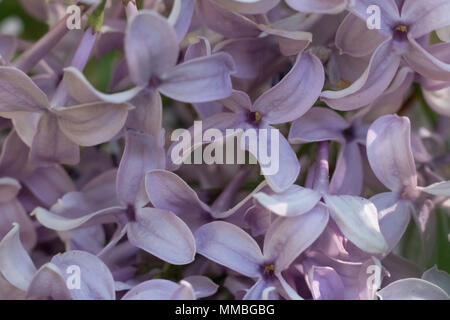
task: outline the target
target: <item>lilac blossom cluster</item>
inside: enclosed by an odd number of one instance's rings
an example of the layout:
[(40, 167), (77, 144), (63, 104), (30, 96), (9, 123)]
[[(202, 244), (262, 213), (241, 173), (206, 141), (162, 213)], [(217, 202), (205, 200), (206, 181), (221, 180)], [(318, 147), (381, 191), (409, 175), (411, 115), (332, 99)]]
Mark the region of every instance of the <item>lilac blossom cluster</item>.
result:
[[(448, 266), (450, 194), (448, 140), (450, 124), (450, 0), (123, 0), (73, 1), (79, 10), (67, 11), (68, 1), (25, 0), (20, 3), (31, 16), (49, 25), (49, 31), (33, 44), (10, 35), (0, 35), (0, 122), (3, 135), (0, 159), (0, 299), (408, 299), (450, 299), (450, 278), (440, 265)], [(276, 143), (280, 166), (276, 173), (268, 172), (259, 153), (253, 152), (243, 140), (240, 145), (259, 164), (174, 164), (171, 151), (186, 144), (192, 151), (240, 137), (228, 134), (227, 129), (279, 130)], [(120, 53), (109, 71), (109, 89), (101, 90), (84, 74), (87, 63), (93, 59), (102, 60), (111, 52)], [(191, 134), (192, 141), (170, 141), (171, 133), (183, 127)], [(223, 134), (221, 139), (207, 141), (202, 134), (209, 128)], [(79, 18), (81, 28), (68, 28), (69, 21)], [(194, 131), (194, 121), (202, 121), (202, 133)]]

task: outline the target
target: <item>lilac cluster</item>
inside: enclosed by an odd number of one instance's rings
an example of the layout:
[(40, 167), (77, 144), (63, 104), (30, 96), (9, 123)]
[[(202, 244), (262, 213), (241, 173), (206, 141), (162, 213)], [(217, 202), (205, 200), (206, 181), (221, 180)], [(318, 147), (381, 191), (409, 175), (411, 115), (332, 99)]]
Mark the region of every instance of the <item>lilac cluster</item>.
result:
[[(3, 135), (0, 162), (0, 299), (295, 299), (450, 299), (449, 257), (450, 159), (448, 148), (450, 105), (450, 0), (116, 0), (75, 1), (70, 11), (68, 1), (22, 0), (21, 5), (34, 18), (48, 24), (51, 29), (34, 44), (11, 35), (0, 35), (0, 122)], [(184, 160), (205, 147), (221, 146), (234, 139), (254, 164), (190, 164), (173, 161), (174, 150), (187, 150)], [(280, 133), (268, 145), (278, 148), (279, 169), (270, 173), (262, 154), (252, 149), (248, 141), (228, 130), (254, 129)], [(88, 62), (104, 60), (112, 51), (118, 54), (109, 71), (109, 88), (103, 91), (84, 73)], [(184, 128), (191, 138), (173, 141), (173, 132)], [(208, 140), (204, 132), (211, 128), (222, 137)], [(194, 121), (202, 121), (202, 132), (195, 131)]]

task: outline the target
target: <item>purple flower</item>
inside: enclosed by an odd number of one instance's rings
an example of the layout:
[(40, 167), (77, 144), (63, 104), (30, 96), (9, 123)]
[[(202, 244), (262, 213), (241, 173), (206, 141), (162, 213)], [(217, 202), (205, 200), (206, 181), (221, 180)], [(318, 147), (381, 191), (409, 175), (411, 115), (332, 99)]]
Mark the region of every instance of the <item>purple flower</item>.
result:
[(240, 228), (226, 222), (212, 222), (201, 227), (195, 232), (197, 251), (209, 259), (225, 266), (248, 277), (257, 279), (257, 281), (247, 292), (244, 299), (256, 300), (262, 298), (264, 292), (273, 287), (282, 297), (296, 299), (302, 299), (284, 279), (281, 273), (288, 268), (295, 258), (314, 242), (324, 229), (328, 221), (328, 214), (326, 209), (319, 204), (316, 208), (305, 214), (292, 218), (278, 218), (271, 226), (265, 236), (263, 254), (256, 241)]
[[(414, 70), (425, 77), (437, 80), (450, 81), (450, 65), (441, 60), (433, 54), (432, 47), (430, 49), (424, 48), (420, 39), (434, 30), (450, 25), (450, 21), (447, 13), (450, 9), (450, 3), (446, 0), (440, 0), (420, 1), (408, 0), (397, 2), (393, 0), (383, 1), (374, 1), (356, 0), (354, 6), (350, 8), (352, 15), (347, 16), (338, 30), (336, 37), (336, 44), (344, 53), (360, 57), (373, 53), (368, 66), (360, 78), (347, 88), (336, 92), (326, 91), (322, 93), (322, 100), (332, 107), (338, 109), (345, 105), (345, 110), (355, 109), (371, 103), (384, 92), (395, 76), (402, 62), (406, 63)], [(381, 10), (381, 22), (380, 29), (371, 30), (367, 28), (366, 21), (369, 17), (365, 10), (371, 5), (377, 5)]]

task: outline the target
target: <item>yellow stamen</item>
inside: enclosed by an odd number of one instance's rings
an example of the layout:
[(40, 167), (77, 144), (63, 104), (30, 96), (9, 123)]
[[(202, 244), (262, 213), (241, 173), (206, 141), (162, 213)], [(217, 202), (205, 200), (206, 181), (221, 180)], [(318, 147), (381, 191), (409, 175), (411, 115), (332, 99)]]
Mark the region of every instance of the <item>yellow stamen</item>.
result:
[(254, 114), (255, 122), (259, 122), (262, 118), (261, 114), (259, 112), (255, 112)]
[(408, 30), (407, 26), (403, 25), (399, 25), (395, 27), (395, 30), (406, 33)]
[(338, 90), (342, 90), (347, 88), (351, 86), (352, 84), (352, 82), (348, 80), (344, 79), (341, 79), (335, 83), (335, 85)]
[(268, 274), (274, 271), (275, 269), (275, 268), (274, 264), (270, 264), (270, 265), (265, 266), (264, 271), (265, 274)]

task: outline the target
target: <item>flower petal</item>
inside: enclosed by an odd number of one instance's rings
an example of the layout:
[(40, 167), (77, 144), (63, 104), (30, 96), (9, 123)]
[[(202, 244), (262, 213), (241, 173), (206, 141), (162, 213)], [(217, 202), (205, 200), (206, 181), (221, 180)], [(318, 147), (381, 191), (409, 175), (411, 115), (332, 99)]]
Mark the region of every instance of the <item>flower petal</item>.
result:
[(124, 295), (123, 300), (169, 300), (175, 291), (179, 288), (179, 284), (168, 280), (162, 279), (153, 279), (141, 283), (133, 288)]
[(81, 227), (86, 227), (97, 224), (117, 222), (118, 216), (123, 213), (125, 209), (122, 207), (114, 207), (105, 209), (83, 216), (79, 218), (68, 218), (51, 212), (41, 207), (36, 207), (30, 215), (35, 215), (38, 221), (44, 226), (49, 229), (60, 231), (65, 231), (75, 229)]
[(311, 13), (334, 14), (340, 13), (345, 10), (348, 4), (348, 0), (328, 0), (324, 1), (310, 0), (300, 0), (302, 1), (294, 0), (286, 0), (286, 2), (289, 6), (295, 10), (302, 12)]
[(411, 147), (411, 141), (410, 122), (408, 118), (394, 115), (387, 115), (377, 119), (370, 127), (367, 136), (367, 154), (370, 165), (377, 178), (388, 188), (393, 191), (402, 192), (405, 187), (415, 188), (417, 185), (417, 175)]
[(429, 269), (423, 273), (422, 278), (422, 279), (432, 283), (438, 286), (442, 289), (449, 295), (450, 295), (450, 277), (448, 273), (444, 271), (439, 270), (436, 266), (434, 266), (430, 269)]
[(260, 274), (260, 266), (263, 261), (263, 256), (259, 247), (255, 240), (248, 235), (245, 231), (234, 225), (223, 221), (216, 221), (204, 225), (195, 231), (195, 236), (197, 247), (197, 252), (209, 259), (215, 262), (223, 265), (233, 270), (249, 277), (258, 277)]
[(450, 64), (440, 60), (431, 53), (425, 49), (414, 39), (408, 36), (410, 44), (409, 49), (404, 55), (404, 58), (409, 65), (417, 72), (423, 76), (435, 80), (446, 81), (450, 81)]
[(127, 118), (128, 110), (132, 107), (127, 104), (113, 104), (101, 102), (93, 103), (76, 106), (61, 108), (54, 111), (58, 116), (58, 124), (60, 129), (67, 137), (80, 146), (94, 146), (108, 141), (116, 135), (122, 128)]
[(9, 233), (4, 236), (0, 242), (0, 272), (3, 277), (13, 285), (21, 290), (26, 291), (36, 271), (36, 269), (29, 255), (22, 245), (19, 235), (19, 225), (15, 223)]
[(204, 24), (210, 29), (228, 38), (234, 39), (240, 37), (257, 37), (261, 32), (259, 29), (257, 24), (248, 18), (235, 12), (230, 11), (215, 1), (211, 0), (198, 0), (197, 5), (199, 14)]
[(391, 40), (388, 40), (378, 47), (372, 56), (369, 65), (359, 79), (355, 81), (352, 85), (345, 89), (337, 91), (324, 91), (321, 96), (321, 99), (334, 109), (338, 110), (347, 111), (355, 109), (371, 103), (381, 95), (389, 85), (394, 78), (396, 74), (402, 58), (394, 53)]
[(293, 185), (285, 191), (281, 193), (269, 194), (261, 192), (257, 193), (252, 197), (261, 205), (272, 212), (280, 216), (291, 217), (304, 214), (314, 208), (320, 200), (322, 196), (321, 193), (311, 189), (301, 187), (296, 185)]
[(404, 234), (409, 223), (411, 216), (410, 212), (411, 212), (410, 204), (408, 202), (400, 200), (396, 194), (391, 192), (387, 193), (381, 193), (369, 199), (376, 207), (378, 211), (378, 216), (380, 229), (388, 244), (389, 250), (390, 251), (396, 246)]
[(403, 19), (411, 24), (409, 28), (409, 34), (416, 39), (428, 34), (429, 33), (443, 27), (450, 26), (450, 16), (446, 13), (450, 12), (450, 3), (446, 0), (431, 0), (426, 2), (410, 0), (405, 0), (402, 9), (401, 15)]
[(122, 204), (134, 205), (140, 190), (144, 188), (144, 177), (147, 171), (154, 169), (165, 167), (165, 153), (163, 148), (159, 145), (159, 141), (152, 136), (147, 134), (143, 134), (133, 130), (127, 130), (125, 137), (125, 147), (117, 175), (116, 189), (118, 198)]
[(275, 265), (275, 271), (279, 273), (288, 268), (291, 263), (318, 238), (325, 228), (328, 222), (329, 216), (328, 211), (324, 205), (317, 205), (315, 208), (304, 214), (296, 217), (285, 218), (281, 217), (277, 219), (272, 223), (267, 232), (264, 241), (264, 256), (267, 261), (273, 261)]
[(233, 11), (238, 12), (245, 14), (261, 14), (267, 12), (278, 4), (280, 0), (214, 0), (219, 3)]
[(362, 20), (357, 16), (353, 14), (348, 14), (344, 19), (336, 32), (336, 40), (335, 38), (336, 47), (340, 49), (340, 54), (347, 54), (356, 57), (363, 57), (373, 53), (386, 38), (386, 35), (375, 30), (368, 29), (366, 20)]
[(349, 125), (345, 119), (332, 110), (320, 107), (314, 107), (301, 117), (293, 122), (289, 134), (289, 142), (295, 144), (333, 140), (339, 142), (343, 142), (344, 140), (343, 132)]
[(309, 110), (318, 98), (323, 87), (324, 83), (324, 70), (321, 62), (316, 56), (309, 52), (306, 52), (299, 55), (294, 65), (290, 71), (277, 85), (266, 91), (255, 101), (253, 109), (263, 114), (266, 121), (271, 124), (278, 124), (292, 121), (300, 117)]
[(135, 222), (131, 222), (128, 226), (128, 239), (134, 245), (144, 250), (169, 263), (178, 265), (187, 264), (193, 261), (196, 251), (194, 238), (189, 228), (183, 221), (170, 211), (147, 207), (137, 209), (136, 213), (137, 219)]
[(51, 263), (57, 266), (64, 278), (66, 283), (69, 282), (76, 273), (76, 269), (72, 269), (75, 265), (78, 269), (80, 278), (80, 289), (73, 288), (71, 291), (72, 298), (76, 300), (115, 300), (115, 295), (114, 280), (110, 270), (99, 258), (92, 254), (82, 251), (74, 250), (55, 256), (51, 261)]
[(96, 102), (100, 100), (111, 103), (118, 104), (127, 102), (134, 98), (142, 89), (142, 87), (135, 87), (125, 91), (111, 94), (104, 94), (93, 87), (82, 73), (77, 69), (73, 67), (64, 68), (63, 82), (70, 96), (80, 103), (86, 104)]
[(337, 160), (336, 167), (329, 186), (329, 194), (360, 195), (363, 188), (363, 167), (360, 146), (356, 141), (351, 141), (342, 146)]
[(383, 300), (446, 300), (450, 299), (446, 292), (437, 286), (427, 281), (420, 279), (410, 278), (402, 279), (394, 282), (382, 289), (377, 293), (379, 297)]
[(55, 300), (71, 300), (72, 296), (66, 284), (65, 280), (58, 267), (52, 263), (47, 263), (38, 269), (29, 286), (27, 293), (27, 297), (35, 299), (42, 298), (40, 299), (49, 298)]
[(73, 165), (79, 163), (79, 149), (78, 145), (68, 138), (61, 130), (58, 124), (58, 120), (56, 116), (49, 114), (43, 114), (40, 118), (36, 134), (33, 140), (30, 153), (30, 161), (36, 165), (48, 166), (56, 163), (69, 164)]
[(188, 282), (192, 285), (192, 286), (194, 290), (196, 298), (198, 299), (211, 296), (216, 293), (219, 287), (219, 286), (207, 277), (203, 276), (190, 276), (183, 279)]
[(417, 189), (418, 189), (429, 194), (437, 196), (450, 196), (450, 181), (443, 181), (428, 186), (426, 187), (417, 187)]
[(334, 269), (330, 267), (312, 266), (307, 275), (307, 282), (314, 300), (343, 300), (343, 293), (345, 289), (342, 279)]
[(165, 18), (154, 12), (145, 10), (140, 10), (132, 19), (127, 28), (125, 39), (125, 52), (131, 78), (136, 85), (143, 86), (147, 86), (150, 79), (154, 76), (159, 77), (175, 65), (177, 61), (179, 52), (177, 35), (174, 29)]
[(170, 211), (181, 217), (193, 228), (198, 227), (198, 220), (202, 220), (205, 216), (209, 216), (211, 209), (199, 199), (195, 191), (183, 180), (175, 174), (171, 172), (163, 170), (150, 170), (145, 176), (145, 183), (147, 194), (152, 204), (157, 208)]
[[(264, 174), (267, 182), (275, 192), (281, 192), (287, 189), (296, 181), (300, 171), (300, 164), (295, 153), (284, 136), (279, 131), (279, 130), (269, 126), (264, 127), (266, 128), (260, 128), (259, 131), (257, 141), (257, 151), (255, 148), (254, 138), (249, 135), (246, 139), (243, 135), (241, 138), (241, 148), (247, 150), (257, 159), (261, 169), (262, 174)], [(266, 136), (262, 133), (267, 132)]]
[(378, 221), (377, 209), (373, 203), (365, 199), (353, 196), (344, 196), (324, 195), (325, 202), (330, 211), (330, 214), (344, 235), (354, 244), (361, 249), (369, 253), (380, 254), (384, 253), (388, 250), (388, 245), (381, 232)]
[(175, 0), (173, 4), (172, 9), (168, 18), (168, 22), (173, 26), (177, 35), (178, 41), (181, 42), (184, 38), (189, 29), (194, 12), (195, 4), (194, 0)]
[(34, 112), (38, 112), (46, 110), (50, 105), (47, 97), (25, 73), (14, 67), (8, 67), (0, 66), (0, 112), (7, 112), (23, 111)]
[(195, 102), (193, 103), (213, 101), (228, 97), (231, 93), (232, 87), (230, 75), (234, 70), (234, 63), (230, 55), (223, 53), (216, 53), (212, 55), (193, 59), (178, 65), (161, 78), (162, 82), (158, 89), (162, 94), (174, 99), (185, 102)]

